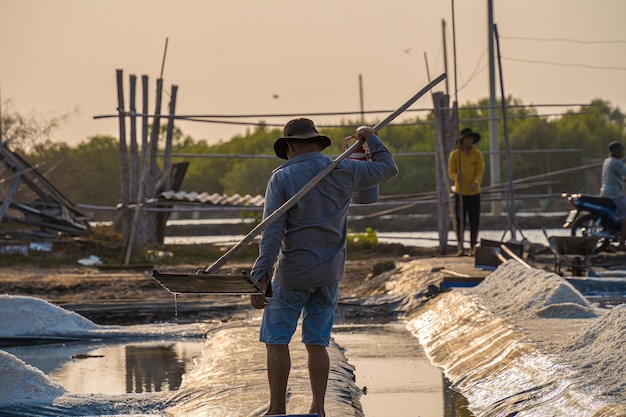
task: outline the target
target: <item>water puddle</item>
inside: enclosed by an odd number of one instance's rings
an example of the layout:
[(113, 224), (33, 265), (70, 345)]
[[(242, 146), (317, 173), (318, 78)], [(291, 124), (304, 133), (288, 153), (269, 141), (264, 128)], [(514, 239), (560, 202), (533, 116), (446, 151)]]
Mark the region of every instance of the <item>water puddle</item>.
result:
[(16, 347), (8, 347), (3, 349), (44, 372), (54, 381), (63, 386), (68, 392), (76, 394), (106, 394), (113, 395), (131, 393), (165, 392), (177, 390), (180, 386), (183, 374), (192, 367), (194, 359), (200, 355), (205, 343), (204, 339), (195, 338), (160, 341), (127, 341), (115, 343), (91, 342), (76, 342)]
[(466, 408), (467, 402), (463, 396), (450, 388), (450, 382), (445, 379), (440, 369), (430, 363), (418, 341), (407, 329), (405, 323), (396, 323), (359, 325), (338, 325), (333, 330), (333, 338), (344, 350), (349, 363), (355, 366), (356, 384), (366, 393), (360, 399), (365, 417), (413, 417), (417, 416), (448, 417), (469, 417), (473, 416)]

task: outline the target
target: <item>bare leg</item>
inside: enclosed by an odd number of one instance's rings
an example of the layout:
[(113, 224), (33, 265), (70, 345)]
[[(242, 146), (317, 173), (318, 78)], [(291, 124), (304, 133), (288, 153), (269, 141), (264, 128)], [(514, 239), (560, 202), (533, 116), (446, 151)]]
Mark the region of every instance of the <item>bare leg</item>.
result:
[(267, 354), (267, 367), (268, 379), (270, 387), (270, 407), (266, 415), (286, 414), (286, 394), (287, 386), (291, 365), (290, 353), (288, 344), (277, 344), (279, 345), (266, 344)]
[(310, 413), (316, 413), (321, 417), (325, 417), (325, 397), (329, 375), (330, 361), (326, 347), (321, 345), (307, 345), (309, 374), (312, 392), (312, 400)]

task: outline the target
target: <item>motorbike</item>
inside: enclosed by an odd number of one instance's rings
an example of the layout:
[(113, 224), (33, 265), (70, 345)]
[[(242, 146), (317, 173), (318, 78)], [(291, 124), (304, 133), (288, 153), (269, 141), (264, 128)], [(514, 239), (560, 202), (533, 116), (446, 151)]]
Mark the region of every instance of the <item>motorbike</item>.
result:
[(617, 215), (613, 201), (609, 198), (575, 193), (570, 194), (563, 194), (574, 208), (569, 213), (563, 225), (564, 228), (571, 228), (571, 236), (591, 236), (598, 237), (598, 243), (594, 252), (599, 252), (605, 250), (610, 246), (612, 242), (619, 242), (621, 230), (621, 220)]

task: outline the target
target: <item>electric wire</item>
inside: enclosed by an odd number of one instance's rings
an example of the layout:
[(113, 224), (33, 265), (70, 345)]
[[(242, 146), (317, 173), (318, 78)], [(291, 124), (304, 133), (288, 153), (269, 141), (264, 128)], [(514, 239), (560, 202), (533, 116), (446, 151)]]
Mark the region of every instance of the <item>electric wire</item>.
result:
[(489, 66), (486, 62), (481, 68), (480, 65), (483, 59), (488, 51), (487, 47), (483, 52), (479, 58), (473, 71), (468, 78), (458, 89), (459, 91), (462, 90), (473, 80)]
[(566, 42), (580, 44), (626, 44), (626, 40), (614, 39), (616, 40), (594, 40), (588, 41), (569, 38), (548, 38), (526, 37), (509, 37), (501, 36), (501, 39), (510, 40), (524, 40), (544, 42)]
[(579, 67), (591, 69), (609, 70), (626, 71), (626, 67), (600, 66), (585, 64), (576, 63), (570, 64), (548, 61), (534, 60), (508, 57), (504, 57), (505, 60), (509, 61), (528, 62), (526, 63), (542, 64), (558, 66), (565, 67)]

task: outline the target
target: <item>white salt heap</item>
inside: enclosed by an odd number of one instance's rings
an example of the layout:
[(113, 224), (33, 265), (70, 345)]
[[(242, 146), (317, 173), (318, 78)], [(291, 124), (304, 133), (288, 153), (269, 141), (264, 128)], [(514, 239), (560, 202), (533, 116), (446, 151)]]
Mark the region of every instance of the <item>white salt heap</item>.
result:
[(2, 325), (0, 329), (0, 336), (14, 337), (24, 335), (32, 336), (34, 335), (41, 336), (64, 335), (86, 333), (99, 327), (94, 323), (82, 316), (33, 297), (0, 295), (0, 315)]
[(6, 352), (0, 350), (0, 388), (0, 404), (7, 405), (26, 401), (32, 403), (49, 401), (65, 393), (63, 387), (50, 380), (43, 372), (25, 363), (21, 360)]
[(604, 386), (603, 393), (614, 398), (617, 402), (626, 402), (626, 377), (624, 373), (626, 366), (625, 352), (626, 342), (626, 305), (623, 304), (605, 312), (596, 311), (580, 292), (573, 287), (567, 280), (553, 273), (536, 269), (529, 269), (514, 261), (509, 261), (501, 266), (476, 287), (467, 290), (468, 294), (478, 297), (481, 303), (498, 316), (502, 317), (523, 328), (535, 326), (533, 338), (539, 348), (546, 353), (557, 357), (581, 375), (589, 388), (598, 385)]
[(472, 288), (469, 292), (479, 295), (486, 306), (498, 316), (520, 319), (539, 318), (582, 318), (597, 317), (592, 307), (581, 293), (567, 281), (556, 274), (537, 269), (529, 269), (514, 261), (509, 261), (498, 268), (476, 287)]

